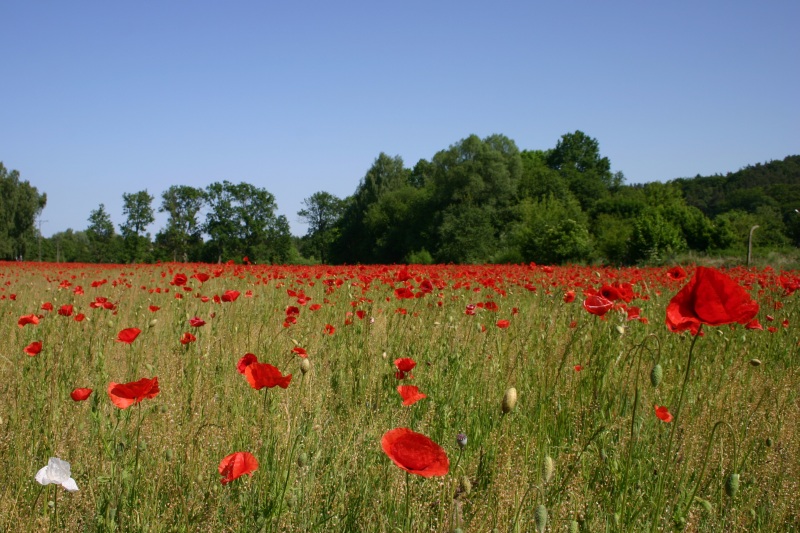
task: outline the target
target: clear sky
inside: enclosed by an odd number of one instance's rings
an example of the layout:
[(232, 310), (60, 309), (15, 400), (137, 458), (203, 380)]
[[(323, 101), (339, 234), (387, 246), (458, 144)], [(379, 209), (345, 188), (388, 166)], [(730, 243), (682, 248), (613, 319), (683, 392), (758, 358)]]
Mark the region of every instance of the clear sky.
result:
[[(472, 134), (509, 136), (520, 149), (549, 149), (565, 134), (579, 129), (599, 141), (601, 152), (630, 184), (720, 173), (800, 153), (800, 4), (797, 0), (525, 1), (476, 2), (465, 0), (381, 2), (189, 0), (85, 1), (4, 0), (0, 5), (0, 161), (48, 195), (41, 231), (47, 236), (67, 228), (86, 229), (89, 213), (103, 202), (116, 225), (122, 224), (122, 193), (148, 189), (159, 207), (161, 193), (171, 185), (205, 186), (216, 181), (248, 182), (271, 191), (298, 236), (306, 231), (296, 216), (303, 199), (322, 189), (341, 197), (350, 195), (380, 152), (401, 156), (408, 168)], [(166, 220), (163, 213), (148, 230), (154, 235)]]

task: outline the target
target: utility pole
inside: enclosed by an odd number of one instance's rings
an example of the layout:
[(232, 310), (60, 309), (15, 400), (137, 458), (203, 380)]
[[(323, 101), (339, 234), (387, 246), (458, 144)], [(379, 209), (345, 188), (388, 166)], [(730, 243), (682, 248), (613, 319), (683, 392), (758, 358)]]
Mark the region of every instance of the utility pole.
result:
[(756, 229), (760, 227), (759, 225), (755, 225), (751, 227), (749, 234), (748, 244), (747, 263), (747, 267), (750, 267), (751, 261), (752, 250), (752, 246), (753, 234)]
[(38, 242), (38, 261), (41, 262), (42, 260), (41, 241), (42, 237), (41, 226), (44, 221), (46, 223), (50, 221), (46, 220), (43, 221), (40, 217), (38, 223), (39, 227)]

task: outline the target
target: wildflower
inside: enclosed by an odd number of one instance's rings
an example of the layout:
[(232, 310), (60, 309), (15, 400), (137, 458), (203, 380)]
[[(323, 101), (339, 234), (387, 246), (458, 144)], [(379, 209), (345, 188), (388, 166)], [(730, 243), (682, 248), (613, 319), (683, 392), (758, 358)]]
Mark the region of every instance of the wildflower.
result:
[(258, 469), (259, 464), (256, 458), (248, 452), (236, 452), (223, 458), (218, 467), (219, 474), (223, 476), (220, 482), (224, 485), (240, 477), (245, 474), (252, 476), (252, 472)]
[(70, 463), (55, 457), (51, 457), (48, 462), (47, 466), (40, 469), (35, 476), (35, 480), (42, 485), (55, 484), (60, 485), (70, 492), (75, 492), (79, 490), (75, 481), (71, 476), (71, 468)]
[(135, 382), (120, 384), (113, 382), (109, 384), (107, 391), (112, 403), (121, 409), (125, 409), (132, 405), (139, 403), (144, 399), (155, 397), (160, 391), (158, 383), (158, 378), (155, 377), (151, 379), (143, 378)]
[(415, 432), (407, 428), (395, 428), (384, 434), (381, 440), (381, 445), (384, 452), (398, 467), (410, 473), (424, 477), (443, 476), (449, 472), (449, 460), (446, 453), (441, 447), (426, 436)]

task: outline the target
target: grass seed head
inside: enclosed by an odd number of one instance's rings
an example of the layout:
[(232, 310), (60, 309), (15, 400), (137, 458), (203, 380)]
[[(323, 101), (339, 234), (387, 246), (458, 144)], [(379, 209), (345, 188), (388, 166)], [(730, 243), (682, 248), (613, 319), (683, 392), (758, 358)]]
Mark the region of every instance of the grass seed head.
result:
[(544, 533), (547, 525), (548, 515), (546, 507), (542, 504), (537, 506), (535, 513), (535, 525), (537, 533)]
[(553, 458), (548, 455), (544, 457), (543, 472), (543, 479), (544, 483), (549, 483), (553, 479), (555, 472), (555, 464)]
[(738, 491), (739, 487), (739, 473), (732, 473), (725, 479), (725, 491), (727, 495), (731, 498), (735, 497)]
[(661, 382), (663, 378), (663, 369), (660, 364), (656, 364), (652, 369), (650, 373), (650, 377), (651, 385), (655, 388), (657, 388)]

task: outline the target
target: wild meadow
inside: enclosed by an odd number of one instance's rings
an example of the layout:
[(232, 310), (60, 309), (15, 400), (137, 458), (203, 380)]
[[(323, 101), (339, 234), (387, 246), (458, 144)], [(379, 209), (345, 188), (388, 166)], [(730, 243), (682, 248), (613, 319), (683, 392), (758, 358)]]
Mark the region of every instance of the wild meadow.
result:
[(86, 265), (0, 263), (0, 531), (335, 531), (418, 532), (669, 531), (790, 531), (800, 529), (800, 353), (800, 273), (767, 270), (681, 268), (609, 269), (596, 267), (492, 266), (396, 266), (290, 267), (229, 264)]

